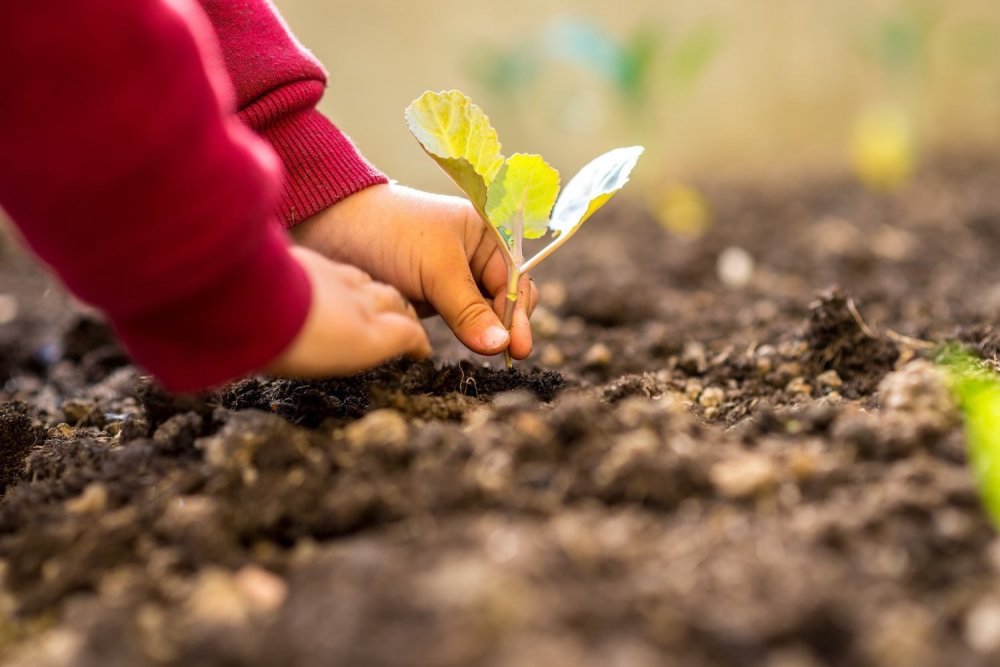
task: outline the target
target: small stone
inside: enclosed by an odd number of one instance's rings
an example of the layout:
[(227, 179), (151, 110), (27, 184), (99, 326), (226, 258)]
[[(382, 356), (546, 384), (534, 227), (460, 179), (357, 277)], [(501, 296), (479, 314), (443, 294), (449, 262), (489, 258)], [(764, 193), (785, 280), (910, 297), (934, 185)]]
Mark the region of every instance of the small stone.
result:
[(716, 268), (718, 277), (723, 284), (732, 288), (739, 288), (747, 286), (753, 279), (755, 268), (754, 258), (744, 249), (733, 245), (724, 249), (718, 257)]
[(929, 361), (919, 359), (911, 362), (901, 369), (888, 374), (881, 382), (878, 390), (882, 408), (888, 412), (902, 415), (919, 423), (943, 430), (959, 423), (960, 416), (945, 373)]
[(865, 654), (871, 657), (875, 665), (905, 665), (915, 667), (927, 667), (949, 663), (941, 660), (934, 649), (937, 637), (935, 616), (924, 606), (912, 603), (890, 604), (880, 606), (878, 615), (872, 620), (873, 625), (862, 639)]
[(10, 667), (41, 667), (70, 666), (80, 664), (86, 642), (84, 637), (77, 631), (57, 628), (49, 630), (38, 636), (34, 637), (29, 641), (20, 642), (5, 659), (4, 664)]
[(536, 414), (528, 412), (522, 412), (513, 417), (511, 423), (516, 430), (529, 438), (539, 442), (548, 442), (552, 437), (552, 432), (548, 425)]
[(724, 391), (718, 387), (711, 386), (704, 389), (698, 398), (698, 404), (704, 408), (717, 408), (722, 405), (725, 397)]
[(205, 569), (199, 574), (194, 588), (187, 602), (188, 611), (194, 622), (200, 625), (221, 626), (241, 625), (247, 622), (250, 616), (250, 606), (234, 576), (223, 570), (213, 567)]
[(690, 374), (699, 374), (704, 372), (707, 367), (707, 354), (706, 349), (703, 343), (696, 341), (690, 341), (684, 344), (679, 363), (681, 369)]
[(107, 507), (108, 501), (108, 492), (105, 486), (95, 482), (86, 486), (81, 494), (66, 501), (65, 505), (67, 510), (71, 513), (78, 514), (94, 514), (102, 512)]
[(600, 488), (607, 488), (617, 485), (630, 486), (630, 481), (636, 486), (642, 486), (642, 481), (635, 471), (648, 470), (652, 461), (656, 461), (656, 454), (661, 440), (655, 431), (647, 427), (642, 427), (623, 433), (617, 437), (613, 447), (607, 451), (593, 473), (593, 479)]
[(533, 332), (543, 339), (550, 339), (555, 337), (560, 333), (561, 327), (561, 321), (555, 314), (543, 305), (540, 305), (536, 307), (531, 319)]
[(802, 375), (803, 373), (802, 365), (797, 362), (783, 362), (777, 366), (775, 373), (782, 380), (786, 382)]
[(47, 430), (47, 435), (49, 438), (60, 439), (73, 439), (76, 435), (76, 430), (68, 424), (64, 422), (62, 422)]
[(146, 603), (139, 607), (134, 616), (136, 624), (141, 636), (144, 652), (160, 664), (174, 662), (177, 657), (177, 652), (174, 644), (165, 628), (167, 623), (166, 614), (162, 607), (154, 604)]
[(1000, 649), (1000, 602), (993, 600), (985, 600), (972, 609), (966, 618), (964, 636), (967, 643), (977, 652), (986, 654), (991, 653)]
[(240, 591), (248, 604), (249, 610), (255, 614), (272, 614), (282, 607), (288, 595), (288, 585), (282, 578), (264, 569), (254, 565), (246, 565), (235, 574), (235, 581)]
[(800, 359), (804, 357), (809, 350), (809, 346), (805, 341), (799, 340), (793, 341), (786, 341), (779, 344), (777, 350), (779, 355), (786, 359)]
[(917, 358), (918, 354), (917, 350), (913, 347), (908, 346), (904, 346), (899, 349), (899, 355), (894, 365), (894, 370), (899, 370), (906, 366), (910, 362)]
[(836, 390), (840, 389), (843, 385), (843, 382), (836, 370), (829, 370), (819, 374), (816, 378), (816, 383), (821, 387)]
[(608, 346), (603, 343), (596, 343), (586, 351), (583, 358), (583, 362), (586, 367), (605, 367), (611, 364), (613, 356), (612, 352)]
[(919, 245), (912, 234), (902, 229), (885, 225), (872, 235), (870, 239), (870, 247), (875, 254), (884, 259), (892, 261), (901, 261), (910, 256)]
[(812, 228), (815, 241), (815, 247), (823, 252), (838, 256), (856, 256), (865, 252), (869, 240), (856, 225), (845, 219), (835, 216), (825, 216), (814, 222)]
[(556, 280), (550, 280), (541, 284), (539, 288), (540, 301), (549, 307), (559, 309), (565, 302), (568, 295), (567, 288), (563, 282)]
[(811, 396), (813, 392), (813, 388), (804, 377), (799, 376), (793, 379), (786, 385), (785, 390), (790, 394), (797, 396)]
[(550, 368), (555, 367), (560, 367), (564, 365), (566, 360), (563, 352), (557, 345), (550, 344), (543, 347), (539, 358), (539, 362), (542, 366)]
[(796, 479), (800, 481), (806, 481), (814, 477), (819, 468), (819, 462), (816, 455), (806, 450), (799, 449), (789, 452), (787, 459), (787, 466), (789, 470)]
[(777, 475), (774, 463), (766, 456), (754, 454), (746, 454), (717, 463), (710, 469), (710, 479), (713, 485), (722, 496), (732, 499), (741, 499), (761, 494), (771, 489), (775, 484)]
[(762, 344), (764, 345), (757, 346), (754, 351), (754, 356), (765, 357), (773, 357), (778, 354), (777, 350), (773, 345), (767, 344)]
[(753, 355), (753, 364), (758, 373), (762, 375), (766, 375), (773, 371), (775, 366), (775, 359), (777, 355), (776, 349), (770, 345), (761, 345), (754, 350)]
[(492, 421), (493, 415), (493, 410), (485, 405), (473, 408), (466, 412), (463, 418), (464, 425), (463, 430), (470, 433), (482, 428)]
[(69, 399), (63, 403), (62, 410), (67, 423), (79, 425), (84, 425), (92, 414), (94, 414), (96, 409), (93, 403), (79, 399)]
[(577, 338), (583, 335), (586, 331), (586, 322), (582, 317), (576, 316), (571, 316), (563, 320), (562, 331), (562, 335), (568, 338)]
[(933, 528), (937, 535), (946, 540), (956, 542), (962, 542), (972, 536), (975, 532), (977, 527), (972, 515), (954, 508), (945, 508), (933, 514)]
[(684, 394), (687, 399), (693, 401), (697, 401), (703, 390), (703, 383), (697, 379), (690, 379), (686, 381), (684, 388)]
[(355, 447), (363, 447), (376, 444), (393, 445), (399, 446), (406, 443), (409, 434), (407, 421), (402, 414), (395, 410), (389, 409), (379, 409), (370, 412), (360, 419), (348, 425), (345, 429), (345, 437), (350, 444)]
[(169, 501), (159, 521), (167, 531), (182, 531), (195, 526), (211, 525), (215, 521), (219, 511), (218, 501), (209, 496), (201, 495), (187, 495), (185, 496), (178, 496)]

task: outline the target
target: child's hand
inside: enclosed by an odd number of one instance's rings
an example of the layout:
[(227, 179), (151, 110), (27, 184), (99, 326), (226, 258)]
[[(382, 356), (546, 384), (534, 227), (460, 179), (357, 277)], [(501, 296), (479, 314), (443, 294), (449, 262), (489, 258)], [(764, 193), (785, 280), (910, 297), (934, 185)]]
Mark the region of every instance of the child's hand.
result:
[(528, 317), (537, 300), (537, 291), (526, 277), (522, 278), (521, 291), (509, 336), (500, 321), (506, 298), (506, 267), (494, 237), (468, 201), (460, 198), (430, 194), (391, 184), (371, 187), (345, 199), (292, 229), (292, 235), (299, 242), (331, 258), (357, 265), (377, 279), (393, 285), (415, 304), (420, 315), (439, 313), (461, 342), (475, 352), (486, 355), (498, 354), (509, 346), (512, 358), (523, 359), (531, 353), (532, 343)]
[(266, 371), (279, 375), (302, 377), (314, 377), (351, 374), (374, 366), (381, 362), (404, 354), (416, 358), (426, 357), (430, 352), (430, 344), (413, 308), (394, 287), (375, 281), (359, 268), (331, 261), (305, 248), (293, 248), (292, 252), (308, 275), (313, 289), (312, 303), (304, 326), (286, 351), (268, 367)]

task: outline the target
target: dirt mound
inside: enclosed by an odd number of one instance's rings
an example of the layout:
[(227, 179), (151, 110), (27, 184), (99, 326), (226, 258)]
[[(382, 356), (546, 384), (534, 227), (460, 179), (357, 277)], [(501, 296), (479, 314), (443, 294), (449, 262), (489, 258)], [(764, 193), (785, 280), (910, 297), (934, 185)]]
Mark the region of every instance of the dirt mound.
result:
[(805, 339), (809, 347), (805, 359), (808, 372), (813, 375), (819, 375), (826, 371), (835, 371), (844, 383), (841, 393), (850, 398), (857, 398), (871, 393), (882, 379), (893, 367), (899, 356), (899, 350), (893, 342), (875, 333), (863, 320), (853, 299), (841, 290), (831, 289), (823, 292), (815, 302), (811, 303)]

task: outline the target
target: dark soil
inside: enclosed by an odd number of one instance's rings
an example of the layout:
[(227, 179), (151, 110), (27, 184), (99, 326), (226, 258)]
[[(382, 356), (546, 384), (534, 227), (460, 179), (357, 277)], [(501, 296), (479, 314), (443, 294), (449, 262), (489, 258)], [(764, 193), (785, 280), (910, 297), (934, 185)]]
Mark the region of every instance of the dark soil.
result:
[[(327, 665), (544, 667), (761, 666), (766, 667), (1000, 665), (1000, 543), (981, 509), (966, 464), (960, 423), (943, 378), (928, 360), (939, 342), (958, 341), (995, 362), (1000, 347), (1000, 164), (946, 160), (897, 196), (881, 199), (837, 179), (793, 187), (707, 186), (717, 222), (701, 240), (678, 240), (624, 199), (538, 272), (544, 300), (535, 317), (536, 355), (510, 372), (464, 352), (439, 325), (432, 325), (437, 352), (433, 362), (395, 362), (356, 377), (309, 382), (252, 378), (200, 396), (169, 396), (133, 369), (100, 320), (70, 307), (18, 258), (7, 256), (0, 291), (18, 300), (18, 316), (0, 329), (0, 494), (0, 663), (33, 667), (167, 665), (227, 667)], [(735, 289), (720, 282), (716, 259), (726, 246), (743, 247), (757, 262), (750, 284)]]

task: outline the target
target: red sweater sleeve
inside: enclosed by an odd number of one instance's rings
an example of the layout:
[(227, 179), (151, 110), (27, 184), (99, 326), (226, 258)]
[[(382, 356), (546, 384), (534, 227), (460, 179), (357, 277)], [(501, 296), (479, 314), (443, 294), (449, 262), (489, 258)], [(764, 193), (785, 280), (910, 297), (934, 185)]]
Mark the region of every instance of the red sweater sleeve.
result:
[(283, 163), (285, 173), (284, 188), (276, 211), (288, 227), (312, 216), (351, 194), (375, 184), (387, 182), (387, 178), (362, 157), (348, 138), (316, 109), (326, 84), (326, 74), (318, 62), (294, 38), (269, 0), (200, 0), (218, 36), (226, 66), (234, 85), (242, 120), (271, 144)]
[(171, 390), (197, 390), (261, 367), (284, 349), (301, 328), (310, 304), (309, 280), (288, 252), (286, 241), (272, 213), (278, 195), (279, 167), (272, 153), (232, 113), (232, 94), (203, 12), (190, 0), (34, 0), (2, 4), (0, 19), (0, 201), (34, 251), (53, 268), (75, 294), (103, 310), (138, 363), (153, 373)]

